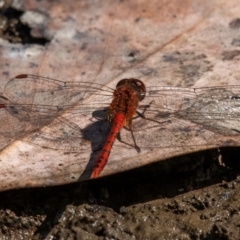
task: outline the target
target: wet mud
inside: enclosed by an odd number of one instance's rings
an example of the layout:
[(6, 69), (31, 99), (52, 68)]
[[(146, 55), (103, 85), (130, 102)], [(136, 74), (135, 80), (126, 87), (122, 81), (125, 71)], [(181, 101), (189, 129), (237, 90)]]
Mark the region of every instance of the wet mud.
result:
[(182, 156), (145, 166), (137, 169), (90, 181), (62, 186), (42, 188), (14, 190), (0, 193), (0, 239), (240, 239), (240, 176), (240, 163), (239, 158), (240, 148), (226, 148), (219, 150), (210, 150)]

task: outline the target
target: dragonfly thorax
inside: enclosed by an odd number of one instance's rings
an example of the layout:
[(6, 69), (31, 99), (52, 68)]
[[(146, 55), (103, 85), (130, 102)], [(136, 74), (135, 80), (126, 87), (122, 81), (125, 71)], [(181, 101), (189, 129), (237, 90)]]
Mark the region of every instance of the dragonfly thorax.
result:
[(140, 101), (144, 99), (146, 91), (145, 86), (140, 80), (136, 79), (123, 79), (119, 81), (113, 94), (113, 99), (108, 111), (108, 119), (111, 121), (117, 113), (121, 112), (126, 115), (125, 116), (127, 125), (130, 123), (132, 118), (135, 113), (137, 108)]

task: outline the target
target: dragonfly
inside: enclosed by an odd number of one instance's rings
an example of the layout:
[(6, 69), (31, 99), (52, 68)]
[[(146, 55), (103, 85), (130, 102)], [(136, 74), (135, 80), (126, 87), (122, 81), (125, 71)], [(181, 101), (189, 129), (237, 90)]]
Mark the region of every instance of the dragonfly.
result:
[[(107, 163), (114, 142), (117, 138), (123, 145), (128, 145), (135, 148), (138, 153), (143, 148), (186, 147), (200, 145), (226, 146), (231, 145), (237, 145), (237, 140), (240, 136), (240, 86), (234, 85), (197, 88), (184, 88), (164, 86), (154, 86), (146, 87), (142, 80), (132, 78), (120, 80), (114, 89), (105, 85), (89, 82), (69, 82), (28, 74), (21, 74), (11, 79), (4, 88), (4, 92), (0, 97), (0, 114), (1, 118), (0, 135), (0, 149), (4, 148), (15, 140), (22, 140), (37, 145), (58, 150), (79, 151), (86, 142), (86, 135), (92, 135), (88, 138), (100, 144), (101, 148), (92, 169), (91, 178), (97, 178), (101, 173)], [(93, 119), (100, 124), (97, 130), (87, 131), (88, 127)], [(93, 114), (97, 112), (105, 118), (100, 119)], [(78, 124), (74, 123), (73, 119), (78, 119)], [(101, 133), (105, 140), (98, 137)], [(124, 128), (125, 134), (121, 134)]]

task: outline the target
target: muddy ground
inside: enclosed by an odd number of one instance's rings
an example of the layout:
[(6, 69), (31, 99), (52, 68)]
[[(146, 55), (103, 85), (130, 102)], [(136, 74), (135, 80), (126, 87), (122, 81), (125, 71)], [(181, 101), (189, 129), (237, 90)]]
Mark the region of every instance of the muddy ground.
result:
[(140, 239), (240, 239), (240, 163), (239, 159), (240, 153), (240, 148), (226, 148), (219, 150), (211, 150), (187, 155), (142, 167), (138, 169), (95, 180), (63, 186), (29, 189), (14, 190), (0, 193), (0, 239)]

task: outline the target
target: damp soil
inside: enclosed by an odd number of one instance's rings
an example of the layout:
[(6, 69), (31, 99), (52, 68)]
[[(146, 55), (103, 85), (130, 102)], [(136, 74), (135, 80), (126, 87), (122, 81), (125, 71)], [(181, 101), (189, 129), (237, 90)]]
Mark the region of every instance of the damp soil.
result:
[(169, 159), (126, 172), (90, 181), (62, 186), (41, 188), (12, 190), (0, 193), (0, 239), (109, 239), (216, 239), (240, 239), (240, 163), (239, 159), (240, 153), (240, 148), (225, 148), (195, 153)]

